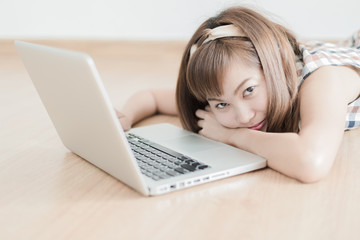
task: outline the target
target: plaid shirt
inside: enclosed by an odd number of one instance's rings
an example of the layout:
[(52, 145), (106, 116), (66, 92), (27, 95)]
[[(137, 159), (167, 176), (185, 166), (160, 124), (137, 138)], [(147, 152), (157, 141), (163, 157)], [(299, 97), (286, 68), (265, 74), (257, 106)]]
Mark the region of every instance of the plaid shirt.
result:
[[(334, 44), (321, 42), (311, 42), (304, 44), (300, 44), (301, 55), (297, 57), (296, 65), (299, 83), (299, 87), (305, 79), (313, 72), (321, 66), (352, 66), (360, 70), (360, 30), (350, 38), (338, 44)], [(360, 97), (348, 105), (347, 113), (345, 123), (345, 130), (348, 130), (360, 127)]]

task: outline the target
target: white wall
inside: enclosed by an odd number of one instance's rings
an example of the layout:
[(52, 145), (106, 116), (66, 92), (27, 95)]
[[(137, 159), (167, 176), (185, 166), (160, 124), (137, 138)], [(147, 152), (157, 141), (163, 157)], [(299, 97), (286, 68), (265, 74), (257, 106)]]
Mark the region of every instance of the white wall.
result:
[(360, 0), (354, 0), (261, 0), (133, 0), (0, 0), (0, 38), (55, 38), (86, 39), (121, 39), (154, 40), (187, 40), (201, 22), (229, 6), (243, 4), (249, 4), (276, 14), (280, 18), (280, 22), (293, 29), (296, 34), (303, 38), (337, 39), (346, 37), (360, 27)]

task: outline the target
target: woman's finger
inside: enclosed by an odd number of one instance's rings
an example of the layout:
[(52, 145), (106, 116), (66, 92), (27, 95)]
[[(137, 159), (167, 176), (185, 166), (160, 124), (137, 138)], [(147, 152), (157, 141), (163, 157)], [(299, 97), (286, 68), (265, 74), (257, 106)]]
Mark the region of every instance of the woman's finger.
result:
[(200, 128), (204, 127), (203, 126), (204, 120), (199, 120), (197, 123)]
[(198, 118), (203, 119), (205, 115), (206, 112), (204, 110), (198, 109), (195, 113), (195, 114)]
[(123, 117), (125, 117), (125, 115), (124, 114), (120, 112), (115, 109), (116, 114), (119, 119)]

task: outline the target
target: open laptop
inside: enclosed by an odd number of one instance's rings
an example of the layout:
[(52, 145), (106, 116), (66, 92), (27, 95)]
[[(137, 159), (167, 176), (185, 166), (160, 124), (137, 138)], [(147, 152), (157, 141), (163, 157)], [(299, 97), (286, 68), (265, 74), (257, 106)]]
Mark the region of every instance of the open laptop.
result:
[(224, 144), (203, 137), (199, 135), (169, 124), (160, 124), (136, 128), (124, 132), (117, 118), (111, 102), (107, 94), (92, 58), (88, 54), (65, 50), (19, 41), (15, 41), (15, 45), (46, 109), (64, 145), (71, 151), (146, 196), (162, 194), (177, 190), (266, 167), (266, 160), (261, 157)]

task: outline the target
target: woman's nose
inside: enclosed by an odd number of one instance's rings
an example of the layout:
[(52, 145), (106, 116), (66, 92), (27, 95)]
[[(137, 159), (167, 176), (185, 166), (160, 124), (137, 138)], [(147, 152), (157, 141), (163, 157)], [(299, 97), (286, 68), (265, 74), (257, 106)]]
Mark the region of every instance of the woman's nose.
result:
[(255, 114), (255, 113), (250, 107), (246, 106), (238, 106), (236, 110), (236, 117), (239, 124), (245, 125), (251, 123), (251, 120), (254, 118)]

